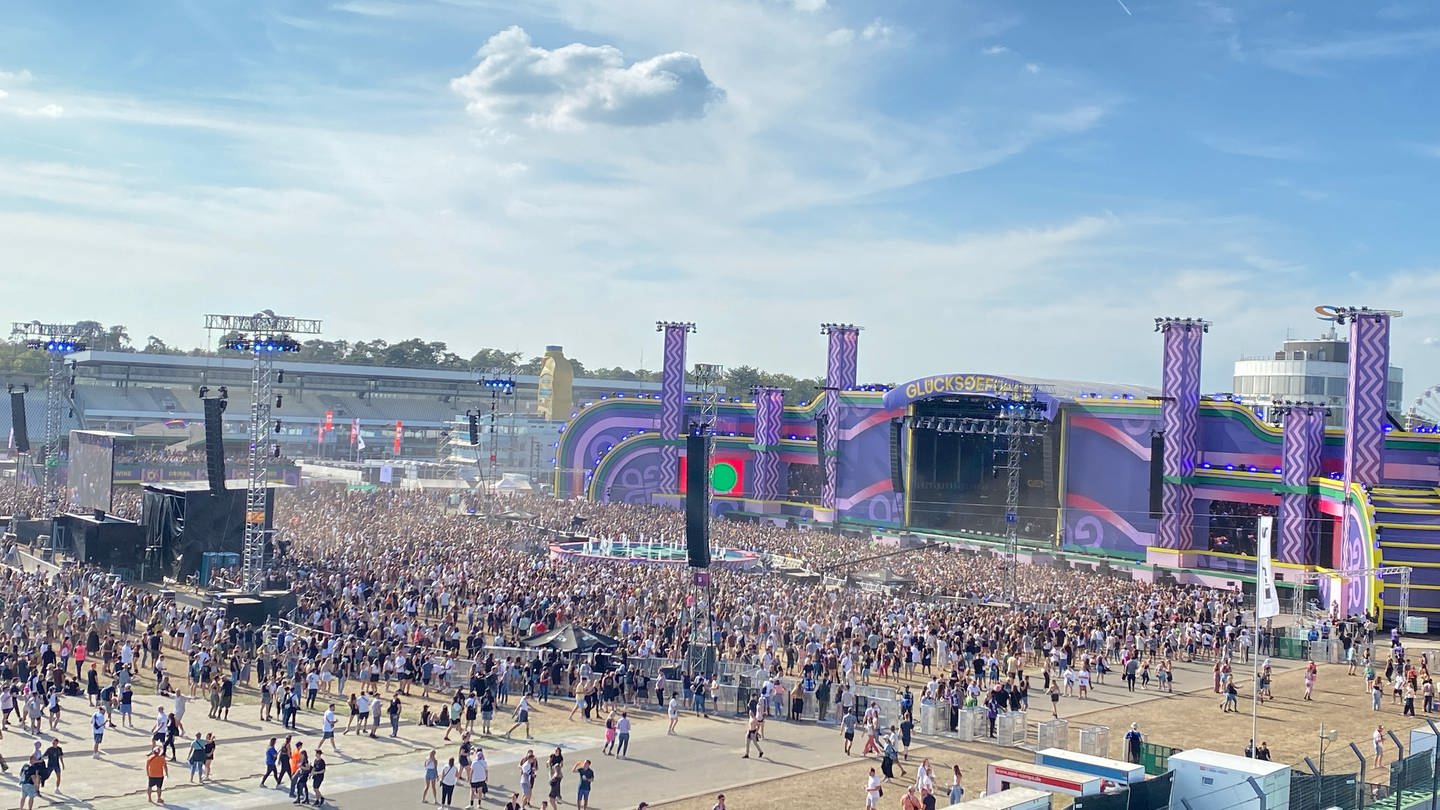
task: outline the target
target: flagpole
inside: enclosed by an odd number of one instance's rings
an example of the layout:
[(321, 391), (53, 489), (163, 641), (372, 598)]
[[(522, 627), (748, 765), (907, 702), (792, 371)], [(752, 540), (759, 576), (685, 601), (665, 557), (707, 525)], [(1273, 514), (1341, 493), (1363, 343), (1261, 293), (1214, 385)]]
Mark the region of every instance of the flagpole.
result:
[(1250, 744), (1250, 754), (1253, 758), (1258, 748), (1258, 708), (1260, 687), (1259, 674), (1259, 651), (1260, 623), (1262, 618), (1270, 618), (1278, 614), (1278, 601), (1274, 595), (1272, 551), (1272, 538), (1274, 519), (1269, 516), (1260, 516), (1257, 520), (1257, 538), (1256, 557), (1257, 561), (1254, 616), (1255, 620), (1254, 637), (1252, 641), (1252, 733)]

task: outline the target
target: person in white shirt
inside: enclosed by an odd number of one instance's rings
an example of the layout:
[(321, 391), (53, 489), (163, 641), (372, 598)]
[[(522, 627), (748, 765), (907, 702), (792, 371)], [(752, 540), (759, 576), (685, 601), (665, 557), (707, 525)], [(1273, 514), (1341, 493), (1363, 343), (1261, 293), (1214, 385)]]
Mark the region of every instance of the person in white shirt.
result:
[(667, 735), (675, 735), (679, 716), (679, 706), (677, 694), (672, 692), (669, 700), (667, 709), (669, 721)]
[(335, 704), (330, 703), (322, 718), (322, 739), (316, 749), (316, 754), (320, 754), (326, 741), (330, 741), (333, 749), (338, 753), (340, 750), (335, 738), (335, 730), (337, 722), (335, 710)]
[(469, 780), (471, 788), (470, 804), (471, 808), (480, 804), (488, 797), (488, 764), (484, 757), (483, 751), (477, 749), (470, 770)]
[(869, 773), (865, 789), (866, 794), (865, 807), (869, 810), (874, 810), (878, 805), (882, 790), (880, 777), (876, 772), (875, 768), (869, 768)]

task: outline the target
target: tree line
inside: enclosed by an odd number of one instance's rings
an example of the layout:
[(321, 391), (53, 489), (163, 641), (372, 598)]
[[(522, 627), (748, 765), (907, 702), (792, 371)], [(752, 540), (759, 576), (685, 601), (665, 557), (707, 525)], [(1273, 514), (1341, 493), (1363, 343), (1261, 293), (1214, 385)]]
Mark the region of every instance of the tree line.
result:
[[(494, 375), (538, 375), (545, 359), (542, 355), (524, 359), (524, 353), (484, 347), (467, 357), (452, 350), (445, 342), (416, 338), (390, 343), (382, 339), (356, 341), (313, 339), (302, 341), (300, 350), (287, 361), (347, 364), (434, 370), (474, 371)], [(172, 346), (156, 335), (149, 335), (138, 346), (125, 325), (105, 325), (96, 321), (77, 322), (77, 338), (92, 350), (188, 356), (204, 356), (216, 353), (214, 349), (200, 347), (186, 348)], [(803, 404), (812, 401), (823, 385), (823, 378), (799, 378), (788, 374), (768, 372), (746, 365), (728, 368), (722, 382), (729, 395), (745, 396), (754, 386), (769, 386), (787, 389), (786, 404)], [(23, 340), (9, 339), (0, 344), (0, 373), (41, 378), (46, 372), (47, 361), (44, 351), (27, 349)], [(569, 357), (575, 376), (638, 382), (659, 382), (661, 373), (657, 370), (623, 368), (619, 366), (588, 368), (579, 360)], [(225, 335), (216, 344), (225, 342)]]

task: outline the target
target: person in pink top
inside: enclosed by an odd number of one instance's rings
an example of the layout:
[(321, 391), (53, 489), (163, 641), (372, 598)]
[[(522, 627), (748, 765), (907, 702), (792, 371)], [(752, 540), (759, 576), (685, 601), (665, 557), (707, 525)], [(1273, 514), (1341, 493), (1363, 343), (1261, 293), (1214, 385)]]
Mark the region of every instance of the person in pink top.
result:
[(73, 651), (73, 656), (76, 668), (76, 677), (79, 678), (82, 674), (82, 669), (86, 661), (87, 653), (87, 648), (84, 641), (77, 643)]

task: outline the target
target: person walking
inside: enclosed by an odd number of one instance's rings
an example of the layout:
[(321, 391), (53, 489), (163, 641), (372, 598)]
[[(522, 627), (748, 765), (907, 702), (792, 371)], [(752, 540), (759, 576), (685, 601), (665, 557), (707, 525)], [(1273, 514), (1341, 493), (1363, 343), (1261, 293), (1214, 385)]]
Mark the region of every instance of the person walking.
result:
[(854, 739), (857, 720), (852, 708), (847, 708), (841, 720), (840, 726), (844, 743), (844, 752), (847, 756), (851, 756), (851, 751)]
[[(956, 764), (952, 766), (952, 781), (949, 791), (949, 803), (952, 805), (962, 803), (964, 795), (964, 790), (962, 782), (962, 773), (959, 765)], [(1052, 687), (1056, 685), (1052, 681)]]
[(91, 718), (93, 743), (92, 754), (94, 758), (101, 758), (101, 746), (108, 721), (105, 708), (100, 705), (95, 711)]
[(483, 750), (477, 750), (475, 759), (471, 766), (469, 779), (471, 790), (469, 807), (474, 807), (482, 804), (488, 797), (488, 764), (484, 756)]
[(281, 775), (278, 765), (279, 753), (277, 746), (277, 738), (271, 737), (265, 751), (264, 758), (266, 770), (260, 783), (260, 787), (265, 787), (268, 779), (273, 775), (277, 787), (282, 786)]
[(1373, 766), (1378, 767), (1382, 764), (1383, 758), (1383, 742), (1384, 732), (1383, 725), (1378, 725), (1372, 735), (1373, 759)]
[(337, 720), (334, 703), (330, 703), (322, 717), (322, 739), (316, 747), (317, 755), (323, 751), (323, 747), (326, 741), (331, 742), (333, 749), (339, 753), (338, 743), (335, 737), (335, 731)]
[(162, 749), (154, 746), (146, 759), (145, 765), (147, 778), (147, 799), (152, 803), (164, 804), (163, 793), (164, 781), (168, 773), (168, 762)]
[(510, 738), (514, 731), (523, 725), (525, 729), (527, 739), (533, 739), (531, 732), (529, 717), (530, 707), (528, 695), (522, 695), (516, 707), (514, 715), (514, 723), (504, 736)]
[(667, 708), (668, 716), (668, 722), (667, 735), (675, 735), (679, 716), (679, 705), (677, 693), (672, 692)]
[(43, 757), (47, 773), (47, 780), (49, 776), (55, 777), (55, 790), (58, 794), (61, 789), (61, 776), (64, 765), (64, 753), (58, 737), (52, 739), (51, 745), (44, 750)]
[(617, 737), (617, 743), (615, 751), (616, 758), (626, 758), (630, 741), (631, 729), (631, 723), (627, 712), (622, 711), (616, 725)]
[(752, 714), (749, 718), (747, 727), (745, 753), (742, 758), (750, 758), (750, 749), (753, 743), (757, 753), (757, 758), (763, 758), (764, 754), (759, 742), (759, 722), (756, 715)]
[(200, 783), (204, 783), (204, 775), (203, 771), (205, 760), (205, 741), (201, 732), (197, 731), (188, 751), (187, 761), (190, 770), (189, 781), (193, 784), (198, 776)]
[(316, 755), (311, 767), (311, 784), (314, 794), (314, 798), (313, 805), (320, 806), (324, 804), (324, 799), (321, 789), (322, 784), (325, 778), (327, 766), (322, 754), (317, 750)]

